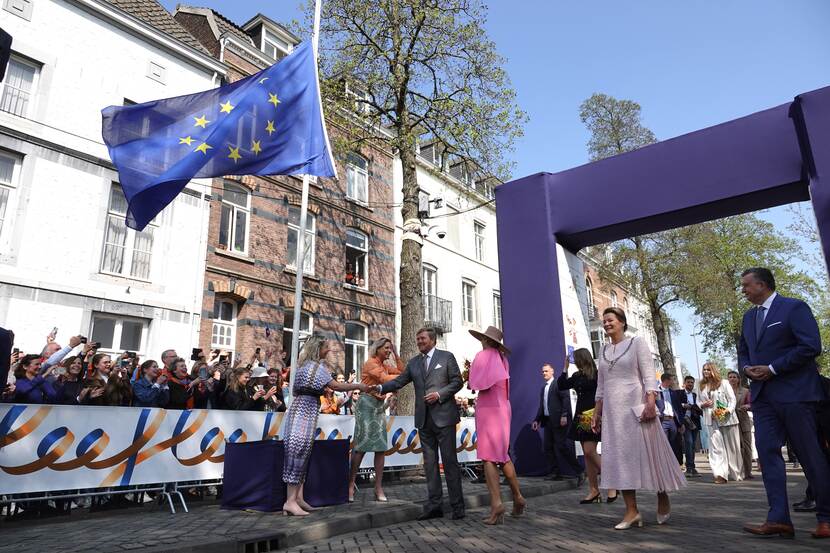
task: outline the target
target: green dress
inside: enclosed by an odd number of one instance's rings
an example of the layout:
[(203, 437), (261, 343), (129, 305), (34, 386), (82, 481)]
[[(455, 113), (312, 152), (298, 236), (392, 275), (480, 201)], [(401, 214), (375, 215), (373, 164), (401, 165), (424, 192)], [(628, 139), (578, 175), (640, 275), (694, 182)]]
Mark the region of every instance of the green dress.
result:
[(354, 440), (354, 450), (360, 452), (385, 452), (388, 447), (388, 442), (384, 406), (385, 402), (365, 393), (360, 395), (354, 410), (355, 415)]

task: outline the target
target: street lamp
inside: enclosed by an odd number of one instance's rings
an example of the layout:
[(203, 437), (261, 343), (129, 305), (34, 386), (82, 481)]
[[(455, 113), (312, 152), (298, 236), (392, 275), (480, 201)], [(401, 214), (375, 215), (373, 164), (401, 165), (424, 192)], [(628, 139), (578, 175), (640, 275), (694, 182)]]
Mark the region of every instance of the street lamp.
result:
[(695, 333), (691, 333), (690, 336), (693, 337), (694, 349), (695, 349), (696, 369), (700, 378), (700, 367), (698, 354), (698, 350), (696, 340), (696, 336), (699, 335)]

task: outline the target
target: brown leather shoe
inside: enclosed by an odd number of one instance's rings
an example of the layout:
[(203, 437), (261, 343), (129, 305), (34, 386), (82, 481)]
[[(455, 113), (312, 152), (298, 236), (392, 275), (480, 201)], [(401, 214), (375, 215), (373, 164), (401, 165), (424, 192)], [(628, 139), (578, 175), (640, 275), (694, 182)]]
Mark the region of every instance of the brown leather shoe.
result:
[(717, 484), (726, 484), (727, 482), (727, 480), (719, 476), (714, 478), (714, 483)]
[[(766, 522), (759, 526), (747, 524), (743, 526), (743, 530), (754, 535), (766, 537), (779, 537), (791, 539), (795, 537), (794, 527), (789, 524)], [(828, 527), (828, 531), (830, 531), (830, 527)]]
[(818, 539), (823, 539), (830, 538), (830, 522), (819, 522), (815, 531), (811, 533), (812, 537)]

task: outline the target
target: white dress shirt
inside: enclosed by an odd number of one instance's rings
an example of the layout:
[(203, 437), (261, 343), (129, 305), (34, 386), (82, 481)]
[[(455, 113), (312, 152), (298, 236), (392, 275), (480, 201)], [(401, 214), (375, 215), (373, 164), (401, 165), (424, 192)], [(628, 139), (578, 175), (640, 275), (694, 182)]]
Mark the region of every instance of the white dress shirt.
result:
[[(660, 384), (659, 389), (664, 402), (663, 416), (674, 417), (673, 407), (671, 403), (671, 389), (664, 388)], [(667, 395), (666, 392), (670, 392)]]
[(546, 385), (544, 389), (543, 402), (543, 407), (544, 417), (550, 417), (548, 400), (550, 388), (555, 378), (550, 378), (552, 379), (546, 380)]

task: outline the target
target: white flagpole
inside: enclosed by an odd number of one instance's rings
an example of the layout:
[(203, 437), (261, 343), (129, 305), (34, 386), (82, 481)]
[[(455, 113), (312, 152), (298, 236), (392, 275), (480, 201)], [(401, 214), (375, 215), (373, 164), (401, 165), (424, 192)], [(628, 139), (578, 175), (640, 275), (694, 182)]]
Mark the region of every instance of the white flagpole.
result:
[[(297, 245), (295, 291), (293, 318), (293, 325), (289, 380), (287, 399), (291, 397), (298, 362), (301, 315), (302, 315), (302, 295), (304, 271), (306, 225), (310, 179), (309, 174), (304, 174), (303, 178), (299, 227)], [(315, 69), (316, 74), (321, 7), (321, 0), (316, 0), (315, 5), (312, 41)]]

